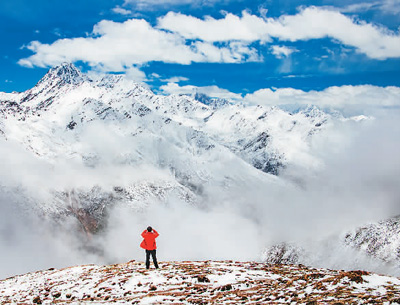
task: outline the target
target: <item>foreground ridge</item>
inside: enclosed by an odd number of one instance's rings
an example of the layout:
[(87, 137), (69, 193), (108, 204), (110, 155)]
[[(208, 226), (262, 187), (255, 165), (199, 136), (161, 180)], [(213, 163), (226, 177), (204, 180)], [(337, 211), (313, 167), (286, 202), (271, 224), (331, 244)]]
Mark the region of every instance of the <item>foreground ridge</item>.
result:
[(0, 304), (106, 304), (110, 303), (121, 304), (307, 304), (400, 304), (400, 278), (379, 275), (363, 271), (342, 271), (310, 268), (300, 265), (267, 265), (262, 263), (221, 261), (181, 262), (162, 262), (158, 270), (146, 270), (142, 262), (131, 261), (127, 263), (104, 266), (89, 265), (72, 267), (59, 270), (51, 269), (13, 277), (0, 282)]

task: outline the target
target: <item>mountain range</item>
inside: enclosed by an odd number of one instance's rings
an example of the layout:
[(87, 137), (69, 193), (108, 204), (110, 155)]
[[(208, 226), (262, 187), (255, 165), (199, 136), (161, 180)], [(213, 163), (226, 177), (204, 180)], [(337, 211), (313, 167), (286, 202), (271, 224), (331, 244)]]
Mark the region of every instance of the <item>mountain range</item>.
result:
[[(302, 175), (288, 175), (285, 169), (296, 168), (299, 173), (312, 173), (324, 166), (312, 150), (312, 142), (337, 122), (359, 124), (372, 119), (364, 116), (346, 117), (334, 110), (324, 111), (313, 105), (293, 109), (244, 104), (198, 95), (162, 95), (154, 93), (146, 86), (133, 82), (122, 75), (88, 76), (71, 64), (66, 63), (51, 69), (32, 89), (22, 92), (0, 93), (0, 140), (5, 171), (0, 180), (0, 190), (22, 205), (24, 210), (61, 223), (72, 219), (88, 239), (108, 229), (109, 211), (116, 206), (123, 206), (141, 214), (154, 204), (164, 205), (173, 200), (207, 211), (214, 202), (237, 202), (245, 216), (259, 223), (261, 217), (249, 200), (240, 197), (250, 184), (261, 196), (303, 188)], [(381, 260), (400, 262), (400, 239), (393, 232), (399, 228), (397, 218), (380, 224), (385, 230), (369, 226), (355, 228), (340, 240), (344, 244)], [(280, 262), (285, 255), (291, 257), (287, 262), (300, 264), (302, 255), (278, 244), (272, 248), (265, 250), (267, 262)], [(381, 246), (382, 237), (386, 238)]]
[[(198, 202), (205, 184), (227, 185), (237, 179), (229, 177), (229, 171), (224, 175), (215, 172), (211, 163), (234, 163), (239, 171), (248, 172), (257, 179), (273, 181), (273, 177), (261, 173), (276, 175), (290, 162), (302, 164), (304, 160), (295, 160), (302, 153), (309, 163), (314, 162), (304, 152), (307, 148), (307, 143), (314, 133), (320, 132), (331, 116), (313, 106), (292, 114), (276, 107), (246, 106), (225, 102), (213, 103), (212, 99), (207, 99), (208, 106), (195, 98), (205, 101), (204, 97), (180, 95), (163, 96), (155, 94), (146, 87), (128, 80), (123, 75), (110, 75), (94, 80), (82, 73), (73, 64), (64, 64), (50, 70), (34, 88), (21, 93), (0, 93), (0, 133), (5, 141), (16, 143), (33, 154), (38, 159), (51, 166), (65, 162), (67, 167), (72, 164), (85, 170), (109, 166), (152, 167), (150, 177), (129, 177), (132, 181), (114, 181), (112, 191), (102, 195), (97, 182), (76, 186), (82, 190), (76, 192), (75, 187), (67, 188), (68, 182), (61, 181), (50, 189), (58, 196), (49, 204), (44, 203), (39, 207), (49, 213), (67, 212), (66, 200), (70, 210), (90, 211), (96, 215), (96, 211), (117, 200), (127, 199), (134, 208), (139, 207), (145, 203), (147, 198), (153, 196), (164, 199), (167, 194), (173, 193), (191, 202)], [(93, 198), (93, 193), (107, 200)], [(162, 171), (160, 175), (153, 173)]]

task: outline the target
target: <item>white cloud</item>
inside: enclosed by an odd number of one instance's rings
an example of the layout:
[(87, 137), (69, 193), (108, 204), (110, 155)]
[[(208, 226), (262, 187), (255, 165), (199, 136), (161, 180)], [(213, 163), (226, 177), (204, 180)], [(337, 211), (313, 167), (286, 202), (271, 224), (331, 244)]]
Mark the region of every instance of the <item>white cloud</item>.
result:
[(385, 1), (377, 2), (376, 3), (380, 4), (380, 9), (384, 12), (388, 14), (399, 14), (400, 12), (400, 0), (383, 0)]
[(263, 43), (270, 41), (272, 36), (282, 41), (289, 41), (293, 42), (301, 40), (320, 39), (329, 37), (341, 43), (355, 48), (358, 52), (366, 54), (369, 58), (382, 59), (400, 57), (400, 35), (391, 31), (384, 27), (355, 20), (339, 12), (324, 8), (312, 7), (307, 7), (295, 15), (283, 15), (278, 18), (263, 18), (243, 12), (241, 17), (229, 13), (223, 19), (216, 19), (209, 17), (203, 19), (172, 12), (158, 19), (158, 27), (177, 33), (188, 39), (199, 39), (210, 42), (221, 41), (230, 41), (234, 40), (250, 42), (259, 41)]
[(156, 73), (152, 73), (149, 75), (153, 78), (158, 79), (162, 77), (158, 74)]
[(151, 11), (161, 7), (165, 7), (178, 6), (187, 5), (192, 7), (207, 6), (212, 6), (218, 2), (226, 3), (232, 0), (125, 0), (124, 3), (125, 6), (131, 6), (138, 10), (146, 10)]
[(282, 58), (290, 56), (292, 53), (297, 51), (298, 50), (294, 48), (290, 48), (285, 46), (279, 46), (275, 45), (271, 47), (272, 51), (272, 55), (273, 54), (278, 58)]
[(168, 14), (158, 19), (158, 27), (164, 29), (181, 34), (184, 37), (188, 39), (200, 39), (204, 41), (214, 42), (219, 41), (229, 41), (234, 40), (251, 42), (260, 40), (265, 41), (269, 41), (270, 39), (266, 30), (266, 22), (261, 18), (246, 12), (240, 17), (230, 13), (226, 14), (224, 18), (220, 19), (215, 19), (211, 17), (207, 17), (204, 19), (200, 19), (192, 16), (184, 15), (179, 13), (169, 12)]
[(373, 8), (376, 4), (377, 3), (369, 2), (362, 2), (364, 3), (360, 3), (350, 4), (343, 7), (337, 7), (327, 6), (324, 8), (328, 9), (341, 12), (344, 13), (349, 13), (362, 12), (367, 11)]
[(207, 86), (201, 87), (190, 85), (180, 86), (176, 83), (169, 83), (160, 87), (161, 91), (166, 94), (188, 94), (201, 93), (211, 97), (218, 98), (230, 99), (235, 100), (239, 100), (243, 97), (239, 94), (233, 93), (228, 90), (220, 88), (214, 85), (212, 86)]
[(327, 7), (333, 10), (336, 10), (345, 13), (355, 13), (368, 11), (373, 10), (378, 10), (384, 13), (385, 14), (395, 15), (399, 13), (400, 13), (400, 1), (398, 0), (379, 0), (381, 1), (369, 2), (363, 2), (354, 4), (350, 4), (344, 7), (340, 8), (332, 7)]
[(26, 48), (36, 53), (28, 58), (21, 59), (18, 63), (23, 66), (30, 67), (37, 66), (41, 67), (52, 66), (65, 62), (83, 61), (92, 66), (102, 66), (102, 70), (113, 71), (124, 71), (126, 67), (153, 61), (159, 61), (168, 63), (189, 64), (193, 62), (205, 62), (234, 63), (246, 61), (254, 61), (259, 59), (256, 50), (238, 42), (232, 42), (220, 47), (208, 42), (197, 41), (189, 44), (183, 37), (176, 33), (167, 32), (163, 30), (153, 28), (147, 21), (139, 19), (131, 19), (122, 23), (104, 20), (95, 25), (91, 37), (83, 37), (58, 40), (51, 44), (44, 44), (38, 41), (31, 42)]
[(400, 107), (400, 87), (395, 87), (391, 86), (385, 87), (381, 87), (369, 85), (361, 85), (359, 86), (352, 86), (330, 87), (321, 91), (315, 91), (313, 90), (308, 92), (291, 88), (285, 88), (273, 90), (269, 89), (261, 89), (245, 96), (244, 101), (248, 103), (264, 105), (281, 105), (292, 104), (305, 105), (312, 104), (323, 107), (329, 107), (340, 108), (342, 107), (353, 108), (358, 111), (368, 111), (368, 106), (381, 108), (382, 107)]
[[(158, 19), (157, 27), (153, 27), (147, 21), (140, 19), (131, 19), (121, 23), (104, 20), (95, 25), (90, 37), (83, 37), (59, 39), (49, 45), (34, 40), (26, 47), (36, 54), (20, 60), (18, 64), (28, 67), (38, 66), (42, 67), (53, 66), (66, 61), (70, 62), (83, 61), (92, 66), (101, 66), (104, 71), (123, 71), (128, 67), (154, 61), (159, 61), (168, 63), (189, 64), (193, 62), (228, 63), (254, 62), (262, 59), (257, 49), (251, 46), (252, 42), (266, 43), (273, 38), (283, 41), (293, 41), (316, 39), (329, 37), (343, 44), (354, 47), (359, 52), (376, 59), (383, 59), (400, 56), (400, 36), (385, 28), (363, 22), (357, 22), (337, 11), (314, 7), (307, 7), (295, 15), (284, 15), (279, 18), (263, 18), (243, 12), (241, 17), (228, 13), (221, 20), (208, 17), (203, 19), (172, 12)], [(274, 45), (271, 51), (279, 58), (286, 57), (296, 50), (284, 46)], [(115, 10), (121, 13), (129, 13), (120, 7), (116, 7)]]
[(53, 29), (52, 33), (57, 36), (60, 37), (64, 36), (64, 35), (61, 30), (60, 28), (56, 28), (54, 29)]
[(224, 63), (229, 63), (254, 62), (261, 60), (256, 49), (249, 47), (244, 43), (240, 42), (228, 42), (226, 46), (219, 48), (211, 43), (207, 42), (203, 42), (197, 41), (192, 44), (196, 51), (196, 53), (201, 55), (206, 60), (201, 60), (205, 62)]
[(178, 83), (182, 81), (188, 81), (189, 79), (190, 78), (180, 76), (176, 76), (168, 79), (162, 80), (163, 81), (170, 83)]
[(117, 6), (111, 10), (113, 11), (113, 12), (117, 14), (124, 15), (131, 15), (133, 11), (125, 9), (119, 6)]
[(229, 99), (249, 104), (270, 106), (289, 105), (315, 105), (324, 108), (342, 109), (347, 108), (349, 113), (359, 114), (364, 113), (370, 114), (378, 109), (391, 108), (400, 108), (400, 87), (391, 86), (383, 87), (368, 85), (350, 86), (352, 85), (327, 87), (325, 90), (318, 91), (314, 90), (310, 91), (305, 91), (292, 88), (282, 88), (276, 89), (264, 88), (248, 94), (244, 96), (216, 86), (205, 86), (201, 87), (190, 85), (181, 86), (175, 82), (171, 82), (166, 85), (161, 86), (160, 89), (164, 94), (187, 94), (202, 93), (212, 97)]
[(125, 74), (127, 78), (136, 82), (140, 82), (139, 83), (147, 81), (146, 74), (138, 68), (136, 67), (131, 67), (127, 69)]

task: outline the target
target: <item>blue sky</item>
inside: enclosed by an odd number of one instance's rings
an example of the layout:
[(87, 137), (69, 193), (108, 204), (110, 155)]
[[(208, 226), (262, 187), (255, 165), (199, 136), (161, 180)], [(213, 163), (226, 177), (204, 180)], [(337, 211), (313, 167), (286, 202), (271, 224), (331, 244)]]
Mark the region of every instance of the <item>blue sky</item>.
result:
[(1, 0), (0, 5), (0, 33), (2, 41), (0, 52), (0, 92), (23, 91), (33, 87), (50, 67), (65, 61), (72, 62), (84, 71), (95, 73), (126, 73), (129, 78), (147, 83), (154, 91), (162, 93), (185, 93), (198, 89), (215, 96), (226, 97), (244, 96), (265, 88), (290, 88), (321, 91), (329, 87), (349, 85), (400, 86), (400, 0), (329, 1), (325, 0), (314, 1), (286, 0), (279, 1), (209, 0), (72, 0), (68, 1), (54, 0)]

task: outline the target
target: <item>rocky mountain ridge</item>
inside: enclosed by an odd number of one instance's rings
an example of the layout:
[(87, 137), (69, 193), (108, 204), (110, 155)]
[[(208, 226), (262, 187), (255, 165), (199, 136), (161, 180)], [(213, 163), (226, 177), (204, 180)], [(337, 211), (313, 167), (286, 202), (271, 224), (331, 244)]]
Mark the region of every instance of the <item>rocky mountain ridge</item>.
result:
[[(341, 246), (350, 249), (354, 250), (354, 256), (359, 255), (382, 262), (387, 266), (393, 270), (400, 270), (400, 217), (398, 216), (374, 223), (370, 223), (352, 230), (344, 233), (338, 238)], [(287, 242), (273, 245), (265, 250), (263, 256), (265, 262), (272, 264), (301, 264), (310, 265), (310, 256), (317, 254), (310, 253), (310, 249), (306, 249), (299, 244)]]
[[(15, 143), (32, 152), (47, 164), (55, 164), (61, 160), (72, 161), (86, 168), (97, 168), (105, 162), (114, 164), (135, 166), (150, 165), (160, 171), (165, 169), (171, 173), (161, 184), (166, 192), (177, 193), (180, 197), (193, 202), (197, 201), (204, 184), (213, 183), (227, 186), (233, 178), (218, 177), (207, 164), (218, 158), (225, 159), (249, 170), (247, 163), (262, 172), (276, 175), (289, 162), (296, 162), (296, 156), (303, 154), (310, 137), (328, 123), (330, 116), (312, 106), (293, 114), (274, 107), (235, 105), (218, 101), (211, 106), (197, 101), (195, 96), (165, 96), (157, 95), (141, 85), (128, 80), (123, 75), (108, 75), (94, 81), (71, 64), (64, 64), (49, 70), (33, 89), (18, 93), (0, 93), (0, 134), (6, 141)], [(135, 197), (129, 196), (126, 187), (116, 184), (108, 197), (122, 199), (130, 203)], [(159, 183), (152, 178), (130, 183), (128, 188), (146, 184), (145, 188)], [(53, 202), (41, 207), (49, 213), (59, 213), (57, 206), (66, 211), (63, 207)], [(71, 192), (63, 186), (57, 186), (51, 190), (61, 194), (56, 198), (68, 201), (62, 194)], [(114, 146), (110, 154), (99, 151), (102, 140)], [(89, 193), (98, 186), (93, 182), (83, 193)], [(142, 202), (147, 200), (138, 192), (136, 197)], [(161, 198), (155, 193), (143, 192), (152, 197)], [(93, 201), (88, 210), (100, 203)], [(185, 160), (176, 159), (176, 155), (183, 155)], [(267, 175), (261, 179), (272, 180)], [(122, 187), (122, 192), (114, 192)]]
[[(135, 116), (143, 117), (150, 114), (159, 120), (157, 128), (172, 122), (185, 126), (198, 132), (203, 132), (209, 138), (227, 147), (233, 152), (254, 166), (264, 171), (276, 174), (280, 166), (284, 166), (287, 159), (292, 159), (283, 151), (284, 145), (290, 145), (290, 141), (299, 140), (306, 142), (308, 137), (319, 130), (331, 117), (314, 106), (294, 113), (287, 112), (275, 107), (233, 105), (226, 102), (217, 101), (211, 106), (199, 102), (196, 98), (204, 102), (205, 97), (175, 96), (165, 96), (157, 95), (141, 85), (128, 80), (123, 75), (109, 75), (97, 80), (92, 80), (71, 64), (64, 64), (50, 70), (39, 82), (34, 88), (21, 93), (0, 93), (0, 113), (3, 119), (16, 119), (21, 122), (27, 120), (34, 121), (38, 116), (43, 121), (47, 119), (62, 121), (65, 126), (59, 125), (53, 127), (61, 128), (65, 127), (72, 130), (87, 122), (95, 120), (117, 121), (121, 123)], [(293, 139), (288, 139), (289, 143), (280, 143), (279, 138), (282, 133), (290, 134)], [(213, 103), (208, 100), (208, 104)]]
[(389, 263), (399, 264), (400, 258), (400, 215), (389, 219), (383, 220), (377, 223), (373, 223), (357, 228), (352, 231), (347, 233), (344, 238), (345, 243), (362, 251), (369, 255), (386, 262)]

